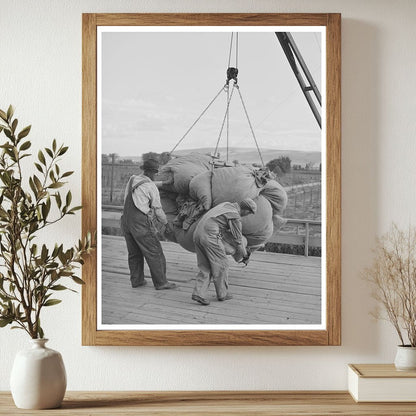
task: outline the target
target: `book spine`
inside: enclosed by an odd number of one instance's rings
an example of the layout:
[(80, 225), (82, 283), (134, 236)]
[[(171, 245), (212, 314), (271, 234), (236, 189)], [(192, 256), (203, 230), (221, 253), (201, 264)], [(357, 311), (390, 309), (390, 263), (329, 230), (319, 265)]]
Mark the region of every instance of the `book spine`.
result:
[(349, 392), (355, 401), (357, 402), (359, 401), (358, 386), (359, 382), (359, 378), (358, 376), (350, 366), (348, 368), (348, 388)]

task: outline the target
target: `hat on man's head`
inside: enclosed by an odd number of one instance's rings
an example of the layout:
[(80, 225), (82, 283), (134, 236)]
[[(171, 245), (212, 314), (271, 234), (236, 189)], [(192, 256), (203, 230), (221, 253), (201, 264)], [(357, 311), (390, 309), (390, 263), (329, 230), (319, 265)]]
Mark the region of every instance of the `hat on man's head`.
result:
[(159, 168), (159, 163), (157, 160), (153, 159), (148, 159), (144, 161), (142, 166), (140, 168), (144, 171), (149, 171), (158, 172)]
[(241, 209), (245, 209), (249, 211), (253, 214), (255, 214), (257, 207), (256, 203), (252, 200), (252, 199), (249, 198), (245, 199), (239, 203)]

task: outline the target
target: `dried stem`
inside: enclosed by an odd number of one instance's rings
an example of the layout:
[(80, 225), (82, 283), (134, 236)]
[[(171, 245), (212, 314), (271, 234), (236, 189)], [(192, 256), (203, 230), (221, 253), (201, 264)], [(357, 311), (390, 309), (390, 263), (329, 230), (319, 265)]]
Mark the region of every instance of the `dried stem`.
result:
[(416, 347), (416, 327), (415, 323), (416, 317), (416, 228), (409, 226), (408, 231), (402, 231), (394, 223), (389, 232), (378, 239), (374, 252), (375, 256), (372, 266), (364, 270), (363, 277), (372, 284), (374, 291), (373, 296), (383, 307), (385, 314), (374, 314), (378, 319), (386, 318), (394, 327), (402, 345), (409, 344)]

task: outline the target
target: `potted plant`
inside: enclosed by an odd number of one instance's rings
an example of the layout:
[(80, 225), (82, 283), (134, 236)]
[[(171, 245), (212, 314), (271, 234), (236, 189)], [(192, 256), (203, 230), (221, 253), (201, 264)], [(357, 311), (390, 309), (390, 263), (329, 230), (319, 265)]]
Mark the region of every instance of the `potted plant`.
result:
[(72, 199), (71, 191), (63, 192), (65, 181), (73, 172), (69, 171), (62, 172), (58, 163), (69, 147), (58, 145), (55, 139), (49, 147), (39, 151), (32, 170), (37, 173), (24, 176), (22, 160), (30, 156), (31, 142), (26, 139), (32, 126), (27, 126), (18, 132), (18, 119), (13, 117), (14, 110), (11, 105), (7, 111), (0, 110), (0, 134), (6, 139), (0, 142), (0, 327), (9, 326), (23, 330), (30, 336), (33, 345), (31, 349), (17, 354), (11, 376), (11, 389), (16, 405), (23, 408), (48, 408), (60, 406), (66, 387), (66, 377), (61, 355), (57, 352), (45, 347), (44, 331), (41, 321), (41, 313), (43, 309), (57, 304), (62, 301), (54, 296), (64, 290), (73, 290), (62, 284), (63, 279), (69, 279), (78, 284), (84, 283), (77, 274), (78, 267), (83, 264), (83, 257), (93, 249), (91, 233), (73, 247), (65, 249), (62, 244), (56, 243), (51, 247), (44, 243), (40, 242), (39, 233), (46, 228), (52, 227), (69, 215), (74, 215), (81, 207), (71, 205)]
[(395, 365), (398, 370), (416, 370), (416, 228), (410, 226), (406, 231), (400, 229), (397, 225), (393, 224), (388, 232), (378, 239), (374, 252), (375, 256), (372, 266), (364, 270), (364, 278), (370, 282), (374, 290), (373, 297), (382, 305), (382, 310), (375, 313), (375, 318), (386, 319), (394, 326), (400, 341), (395, 360)]

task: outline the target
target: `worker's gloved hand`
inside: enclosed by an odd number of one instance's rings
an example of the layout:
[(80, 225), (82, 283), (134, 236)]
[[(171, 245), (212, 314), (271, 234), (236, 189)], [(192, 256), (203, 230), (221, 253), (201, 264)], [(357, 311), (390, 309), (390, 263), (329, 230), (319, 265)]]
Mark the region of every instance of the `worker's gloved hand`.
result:
[(247, 266), (250, 260), (250, 256), (251, 254), (250, 252), (245, 256), (244, 256), (241, 262), (242, 263), (246, 266)]
[(246, 266), (247, 266), (250, 260), (251, 252), (251, 250), (247, 248), (245, 251), (245, 254), (242, 259), (240, 263), (242, 263)]
[(236, 251), (235, 256), (237, 258), (243, 258), (247, 256), (247, 252), (243, 245), (239, 245), (236, 247)]
[(169, 239), (171, 239), (170, 237), (174, 234), (173, 230), (169, 224), (170, 223), (167, 223), (163, 225), (162, 230), (162, 235)]

